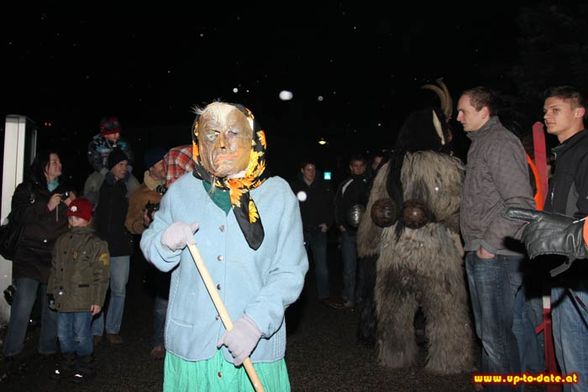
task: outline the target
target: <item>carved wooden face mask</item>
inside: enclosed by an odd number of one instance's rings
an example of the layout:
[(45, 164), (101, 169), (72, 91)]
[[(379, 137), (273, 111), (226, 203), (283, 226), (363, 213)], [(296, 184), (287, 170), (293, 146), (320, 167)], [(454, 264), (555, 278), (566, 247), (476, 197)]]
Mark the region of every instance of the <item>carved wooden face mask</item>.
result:
[(193, 158), (195, 165), (193, 173), (194, 177), (209, 183), (215, 188), (229, 191), (230, 199), (233, 212), (248, 244), (252, 249), (257, 250), (264, 240), (264, 232), (260, 215), (254, 200), (250, 197), (250, 191), (262, 185), (268, 177), (265, 165), (266, 140), (264, 131), (260, 129), (251, 112), (242, 105), (214, 102), (200, 112), (193, 126)]
[(220, 178), (237, 175), (245, 170), (248, 165), (251, 151), (253, 126), (250, 119), (234, 106), (224, 103), (216, 102), (207, 106), (199, 117), (196, 130), (198, 138), (199, 152), (202, 165), (209, 173)]

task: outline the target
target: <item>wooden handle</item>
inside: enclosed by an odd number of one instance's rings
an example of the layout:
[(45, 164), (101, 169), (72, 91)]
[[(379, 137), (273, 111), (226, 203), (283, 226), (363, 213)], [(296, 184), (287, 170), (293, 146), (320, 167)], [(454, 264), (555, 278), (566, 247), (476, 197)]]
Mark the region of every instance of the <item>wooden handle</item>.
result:
[[(188, 248), (209, 294), (220, 317), (227, 331), (231, 331), (233, 328), (233, 323), (220, 296), (212, 279), (207, 269), (195, 244), (188, 244)], [(250, 380), (256, 392), (264, 392), (264, 389), (249, 357), (248, 357), (243, 361), (243, 365)]]

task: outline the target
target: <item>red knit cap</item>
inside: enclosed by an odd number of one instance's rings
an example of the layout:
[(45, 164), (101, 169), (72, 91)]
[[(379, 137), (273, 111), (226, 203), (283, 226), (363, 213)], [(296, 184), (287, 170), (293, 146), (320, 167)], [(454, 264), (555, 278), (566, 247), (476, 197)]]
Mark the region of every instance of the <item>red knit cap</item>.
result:
[(87, 221), (90, 221), (92, 217), (92, 203), (88, 199), (81, 197), (82, 198), (77, 198), (70, 203), (67, 210), (67, 216), (76, 216), (81, 218)]
[(100, 134), (103, 135), (112, 134), (121, 132), (121, 129), (120, 124), (117, 117), (113, 116), (109, 117), (104, 117), (100, 122)]

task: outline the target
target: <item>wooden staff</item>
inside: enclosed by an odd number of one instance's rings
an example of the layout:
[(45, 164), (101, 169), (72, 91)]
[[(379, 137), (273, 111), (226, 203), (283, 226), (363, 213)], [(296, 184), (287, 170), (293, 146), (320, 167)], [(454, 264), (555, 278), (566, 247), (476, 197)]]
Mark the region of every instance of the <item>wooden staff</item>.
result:
[[(220, 317), (227, 331), (231, 331), (233, 328), (233, 324), (223, 302), (218, 293), (207, 268), (204, 263), (198, 250), (195, 244), (188, 244), (188, 248), (209, 294)], [(248, 357), (243, 361), (243, 365), (250, 380), (256, 392), (264, 392), (264, 389), (249, 357)]]

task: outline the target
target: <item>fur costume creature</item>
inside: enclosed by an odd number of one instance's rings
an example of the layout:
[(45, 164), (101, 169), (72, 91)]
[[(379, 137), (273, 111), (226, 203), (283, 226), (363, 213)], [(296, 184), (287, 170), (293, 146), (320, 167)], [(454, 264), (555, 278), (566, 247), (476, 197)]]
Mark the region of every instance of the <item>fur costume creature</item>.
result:
[[(369, 214), (365, 214), (358, 231), (358, 252), (361, 257), (377, 257), (374, 295), (376, 314), (378, 359), (382, 365), (393, 368), (408, 367), (415, 364), (419, 350), (415, 338), (414, 320), (416, 312), (420, 308), (426, 320), (427, 356), (426, 369), (437, 374), (453, 374), (472, 370), (474, 339), (463, 265), (463, 251), (459, 234), (459, 209), (464, 171), (462, 162), (448, 154), (450, 135), (445, 120), (449, 114), (430, 108), (411, 113), (401, 130), (394, 151), (389, 162), (380, 169), (373, 185), (367, 207), (368, 212), (378, 200), (389, 197), (398, 207), (398, 217), (391, 226), (383, 228), (376, 226)], [(429, 128), (424, 126), (428, 118)], [(418, 138), (417, 132), (425, 136)]]
[[(458, 213), (463, 172), (462, 164), (457, 159), (441, 153), (427, 151), (407, 154), (401, 172), (403, 184), (407, 184), (404, 193), (405, 199), (410, 200), (420, 193), (426, 193), (427, 204), (437, 219), (417, 229), (404, 228), (398, 237), (397, 230), (398, 223), (382, 230), (380, 252), (377, 264), (375, 298), (378, 323), (378, 352), (380, 363), (393, 368), (407, 367), (414, 364), (418, 353), (413, 322), (416, 312), (420, 306), (426, 318), (426, 335), (428, 339), (428, 352), (426, 368), (434, 373), (449, 374), (471, 370), (473, 359), (473, 335), (463, 268), (463, 250), (456, 228), (456, 217)], [(383, 177), (388, 168), (382, 170)]]

